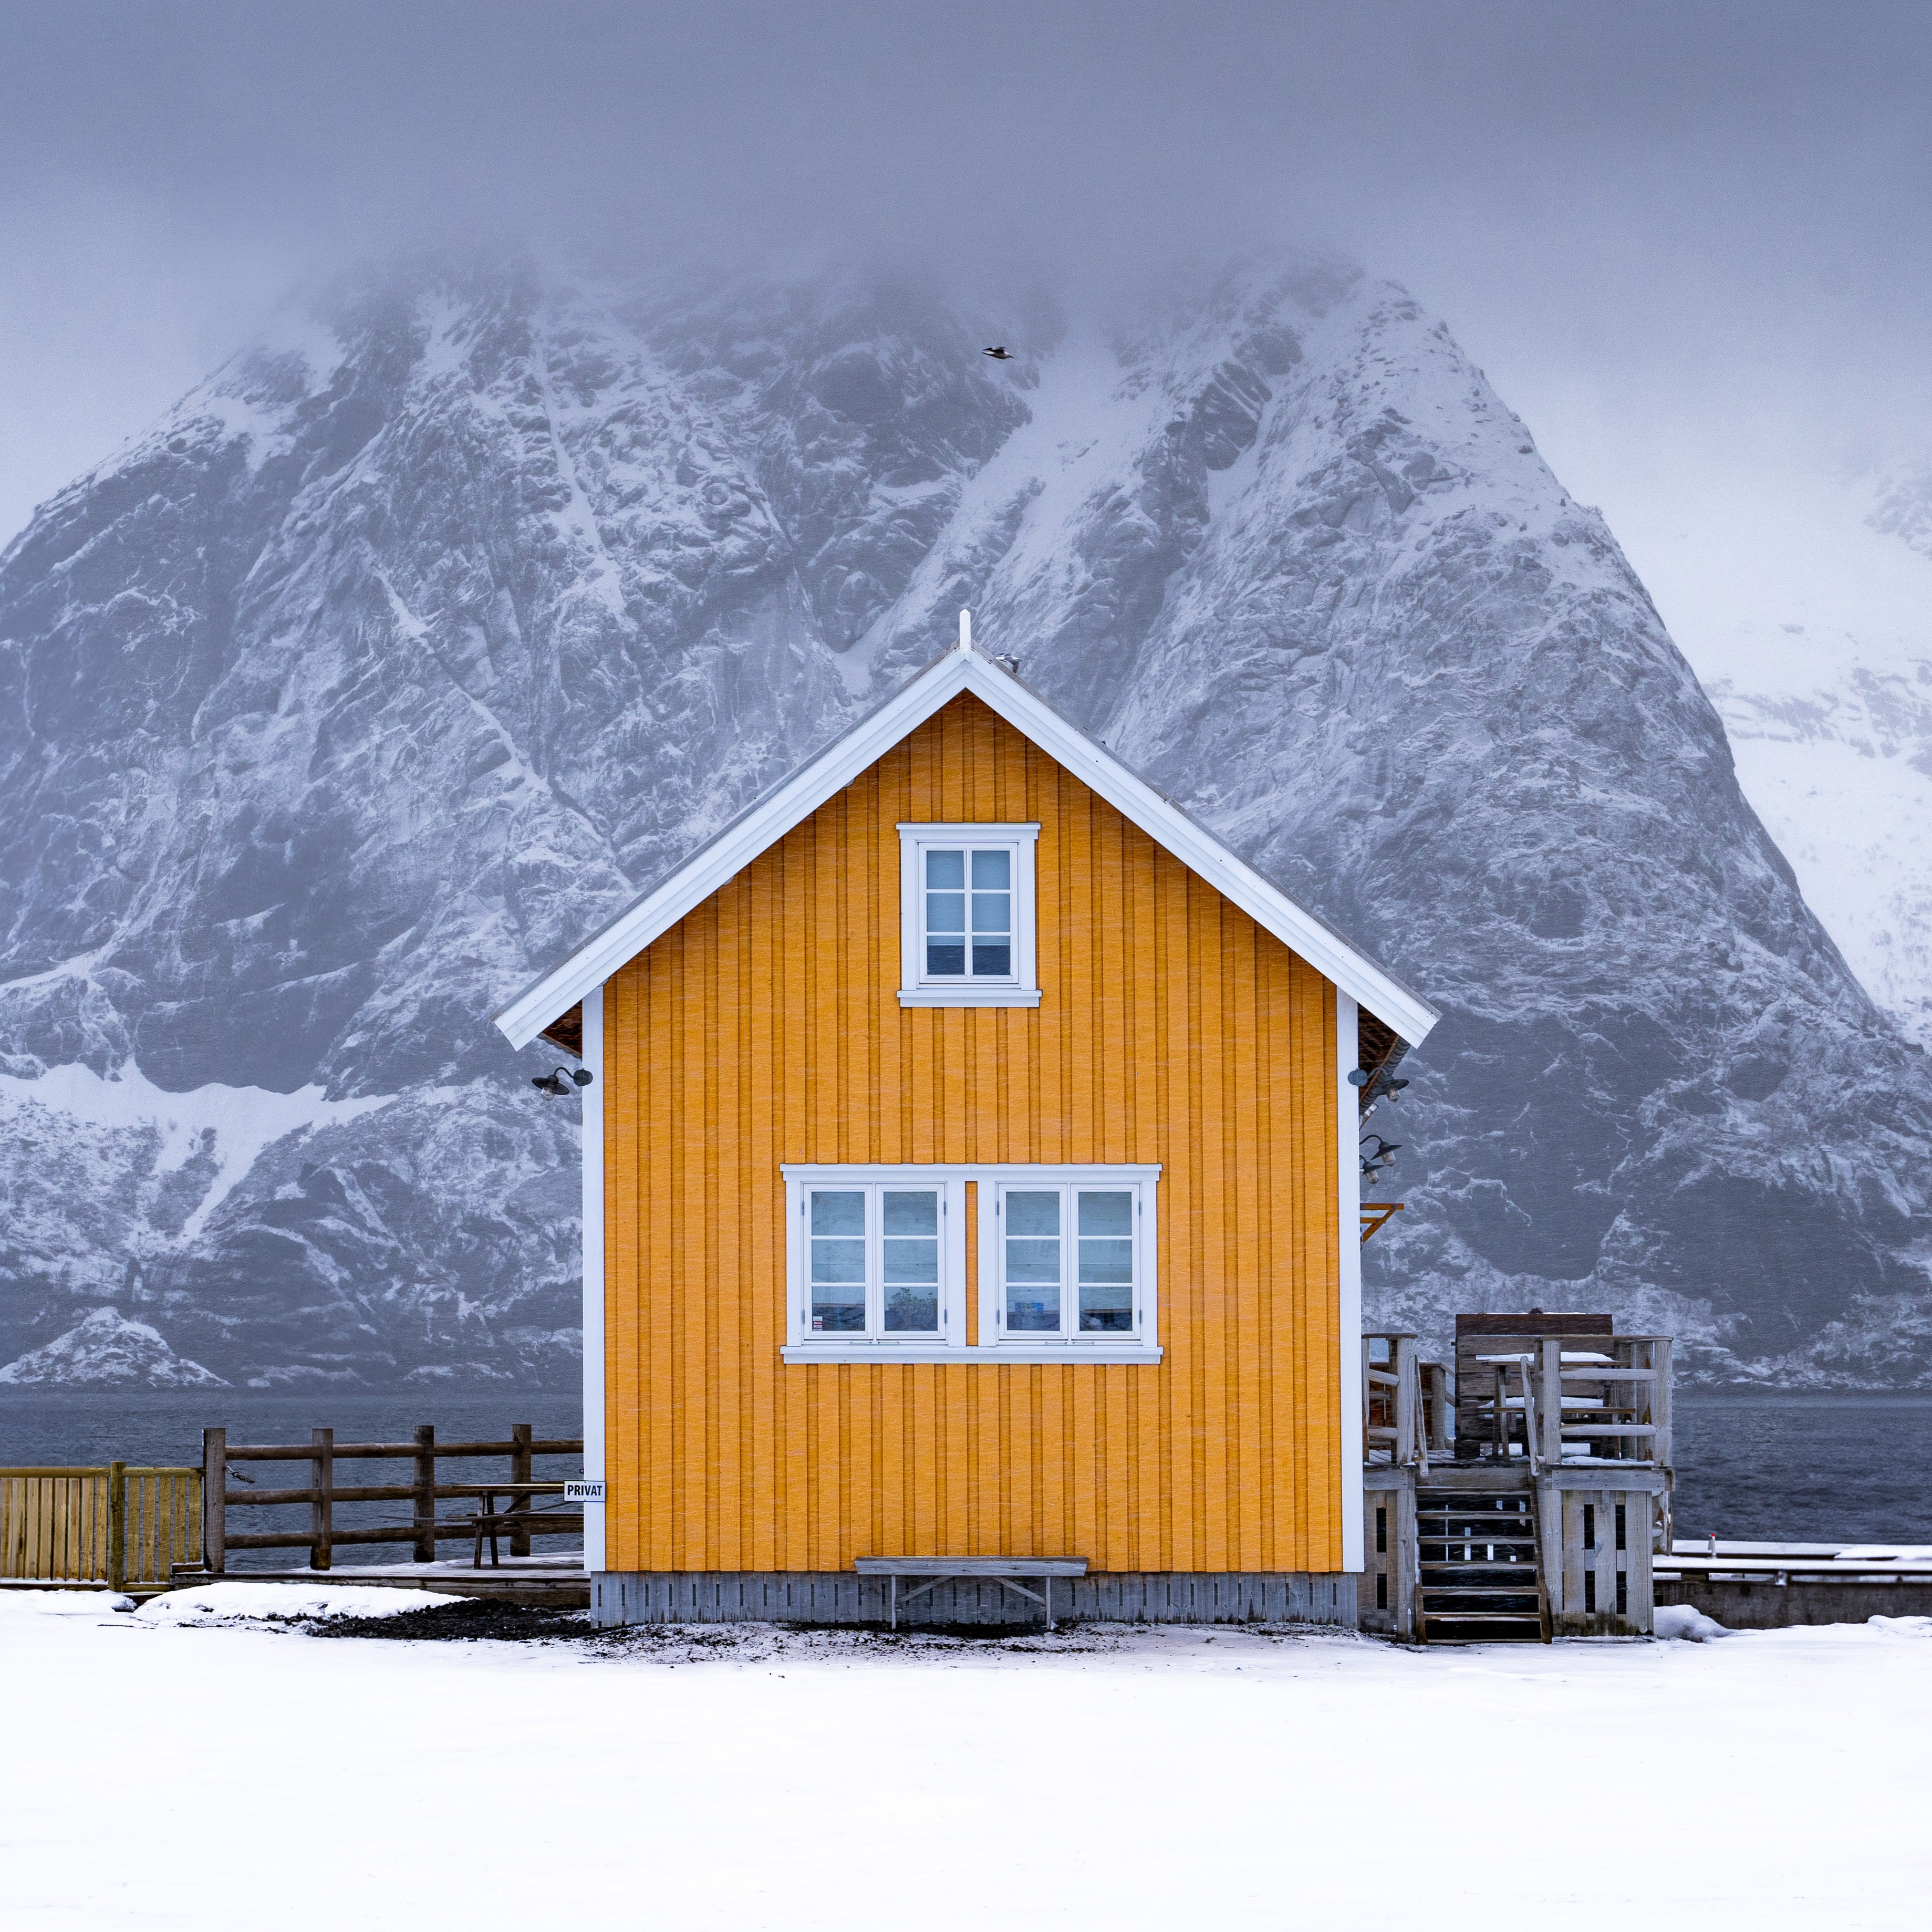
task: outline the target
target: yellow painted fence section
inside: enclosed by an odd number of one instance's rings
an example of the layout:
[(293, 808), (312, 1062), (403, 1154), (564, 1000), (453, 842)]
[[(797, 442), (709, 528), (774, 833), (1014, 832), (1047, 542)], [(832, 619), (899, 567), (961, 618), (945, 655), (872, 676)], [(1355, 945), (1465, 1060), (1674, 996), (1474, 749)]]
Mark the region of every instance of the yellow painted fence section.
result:
[[(1335, 992), (1329, 982), (976, 699), (958, 698), (622, 970), (605, 988), (608, 1566), (631, 1570), (841, 1570), (861, 1554), (1084, 1555), (1095, 1570), (1321, 1571), (1342, 1568)], [(785, 1364), (784, 1162), (1160, 1162), (1159, 1287), (1163, 1362), (1151, 1365)], [(1037, 822), (1039, 1008), (900, 1009), (899, 821)]]
[(0, 1581), (101, 1582), (114, 1588), (169, 1581), (174, 1564), (199, 1564), (202, 1556), (202, 1472), (193, 1468), (145, 1467), (116, 1464), (95, 1468), (0, 1468)]

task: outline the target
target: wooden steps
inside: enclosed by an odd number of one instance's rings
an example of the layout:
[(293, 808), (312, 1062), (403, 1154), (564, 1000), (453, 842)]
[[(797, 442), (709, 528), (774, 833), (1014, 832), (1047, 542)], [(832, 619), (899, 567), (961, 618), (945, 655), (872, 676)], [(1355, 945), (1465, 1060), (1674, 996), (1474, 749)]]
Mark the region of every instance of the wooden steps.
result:
[(1420, 1560), (1418, 1634), (1423, 1642), (1551, 1641), (1548, 1593), (1542, 1565), (1540, 1529), (1534, 1488), (1486, 1493), (1424, 1488), (1417, 1492), (1416, 1518)]

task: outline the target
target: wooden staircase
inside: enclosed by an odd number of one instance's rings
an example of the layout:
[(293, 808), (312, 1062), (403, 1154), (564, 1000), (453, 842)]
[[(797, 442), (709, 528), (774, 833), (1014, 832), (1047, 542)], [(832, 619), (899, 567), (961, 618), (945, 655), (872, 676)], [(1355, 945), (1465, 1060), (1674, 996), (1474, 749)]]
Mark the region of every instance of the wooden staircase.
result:
[(1549, 1592), (1544, 1569), (1540, 1520), (1534, 1484), (1503, 1490), (1500, 1484), (1493, 1492), (1419, 1486), (1415, 1498), (1419, 1563), (1418, 1632), (1423, 1643), (1510, 1641), (1550, 1642), (1552, 1638)]

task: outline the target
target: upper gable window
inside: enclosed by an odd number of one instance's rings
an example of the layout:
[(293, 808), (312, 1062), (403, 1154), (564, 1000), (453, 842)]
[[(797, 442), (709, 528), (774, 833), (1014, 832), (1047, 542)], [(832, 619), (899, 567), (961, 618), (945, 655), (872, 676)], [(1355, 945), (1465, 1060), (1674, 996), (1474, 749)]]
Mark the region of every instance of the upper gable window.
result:
[(902, 824), (902, 1005), (919, 1006), (1038, 1005), (1034, 925), (1034, 857), (1039, 824)]

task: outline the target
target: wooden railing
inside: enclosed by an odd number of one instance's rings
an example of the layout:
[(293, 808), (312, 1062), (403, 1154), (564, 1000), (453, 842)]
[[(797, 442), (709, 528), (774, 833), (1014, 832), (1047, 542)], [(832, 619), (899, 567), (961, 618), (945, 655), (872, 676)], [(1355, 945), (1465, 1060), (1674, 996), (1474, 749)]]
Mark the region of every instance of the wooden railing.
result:
[(1410, 1331), (1368, 1331), (1361, 1338), (1365, 1460), (1417, 1466), (1426, 1472), (1432, 1455), (1439, 1460), (1450, 1454), (1452, 1408), (1448, 1372), (1444, 1364), (1420, 1360), (1415, 1335)]
[(104, 1585), (115, 1590), (168, 1581), (176, 1567), (197, 1564), (202, 1558), (202, 1472), (191, 1468), (151, 1467), (116, 1462), (104, 1466), (0, 1468), (0, 1581), (20, 1583)]
[[(583, 1438), (534, 1439), (530, 1424), (514, 1425), (506, 1441), (438, 1442), (433, 1425), (418, 1426), (409, 1443), (336, 1443), (332, 1429), (316, 1428), (307, 1444), (234, 1444), (224, 1428), (203, 1430), (204, 1560), (209, 1574), (225, 1574), (228, 1551), (248, 1549), (306, 1549), (311, 1569), (328, 1570), (336, 1546), (392, 1543), (412, 1544), (413, 1561), (434, 1562), (437, 1541), (473, 1539), (476, 1478), (466, 1484), (438, 1484), (436, 1465), (440, 1460), (506, 1457), (508, 1482), (531, 1481), (532, 1456), (583, 1454)], [(306, 1462), (308, 1480), (299, 1488), (229, 1487), (231, 1465), (242, 1462)], [(308, 1525), (301, 1531), (234, 1532), (226, 1526), (230, 1508), (306, 1508)], [(333, 1517), (337, 1504), (386, 1502), (411, 1504), (408, 1524), (338, 1528)], [(335, 1465), (346, 1460), (409, 1461), (413, 1479), (405, 1484), (338, 1484)], [(460, 1521), (436, 1517), (436, 1502), (454, 1497), (472, 1502), (472, 1512)], [(506, 1532), (513, 1556), (528, 1556), (532, 1528), (526, 1522)], [(573, 1516), (553, 1531), (537, 1528), (537, 1534), (580, 1532), (581, 1516)]]
[(1503, 1457), (1520, 1452), (1537, 1468), (1561, 1466), (1566, 1447), (1595, 1461), (1630, 1460), (1669, 1467), (1672, 1460), (1670, 1338), (1633, 1335), (1533, 1336), (1484, 1339), (1482, 1352), (1466, 1352), (1466, 1366), (1459, 1359), (1460, 1378), (1469, 1384), (1462, 1405), (1465, 1429), (1473, 1415), (1484, 1452)]

